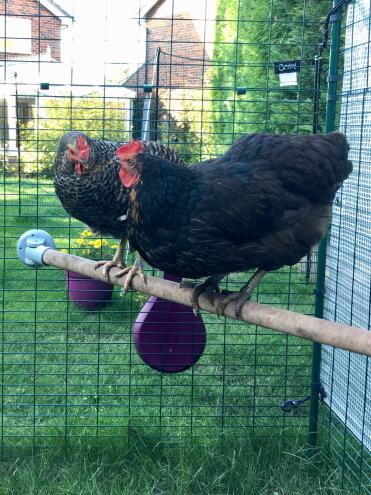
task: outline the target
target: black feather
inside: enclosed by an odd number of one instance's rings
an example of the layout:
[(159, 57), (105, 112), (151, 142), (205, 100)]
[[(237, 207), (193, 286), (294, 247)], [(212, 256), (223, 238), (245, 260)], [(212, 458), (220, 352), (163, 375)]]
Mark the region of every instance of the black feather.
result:
[(335, 192), (352, 170), (352, 163), (347, 159), (348, 145), (344, 136), (339, 133), (332, 133), (325, 136), (317, 135), (290, 136), (286, 135), (258, 134), (245, 136), (235, 143), (226, 154), (215, 160), (209, 160), (191, 167), (170, 166), (169, 162), (144, 153), (137, 156), (141, 166), (141, 176), (132, 193), (128, 210), (130, 243), (152, 266), (181, 277), (195, 278), (256, 268), (268, 271), (296, 263), (319, 241), (326, 231)]

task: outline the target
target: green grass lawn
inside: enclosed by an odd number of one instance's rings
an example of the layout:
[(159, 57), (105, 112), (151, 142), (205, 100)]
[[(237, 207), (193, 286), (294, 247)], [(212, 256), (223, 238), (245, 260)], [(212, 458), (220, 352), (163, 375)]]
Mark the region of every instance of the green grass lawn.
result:
[[(203, 314), (207, 329), (207, 347), (199, 362), (191, 369), (179, 374), (161, 374), (147, 367), (136, 353), (131, 334), (134, 321), (146, 297), (133, 291), (121, 298), (119, 288), (115, 288), (112, 303), (100, 310), (87, 312), (75, 306), (68, 300), (64, 272), (51, 267), (35, 270), (24, 267), (16, 258), (15, 245), (20, 235), (29, 228), (42, 228), (54, 236), (58, 247), (67, 247), (69, 236), (77, 237), (83, 225), (67, 217), (55, 196), (51, 182), (46, 180), (17, 182), (9, 179), (3, 184), (2, 233), (0, 240), (3, 257), (1, 272), (3, 287), (1, 294), (2, 313), (1, 384), (1, 435), (3, 462), (0, 466), (0, 493), (15, 493), (190, 494), (294, 494), (343, 493), (337, 487), (336, 473), (328, 471), (326, 460), (319, 457), (311, 463), (302, 448), (307, 440), (308, 402), (292, 413), (283, 413), (279, 406), (288, 399), (305, 397), (310, 393), (311, 343), (251, 325)], [(313, 310), (313, 285), (305, 285), (303, 273), (286, 268), (266, 276), (256, 292), (258, 301), (310, 314)], [(229, 289), (237, 289), (247, 275), (236, 274), (226, 282)]]

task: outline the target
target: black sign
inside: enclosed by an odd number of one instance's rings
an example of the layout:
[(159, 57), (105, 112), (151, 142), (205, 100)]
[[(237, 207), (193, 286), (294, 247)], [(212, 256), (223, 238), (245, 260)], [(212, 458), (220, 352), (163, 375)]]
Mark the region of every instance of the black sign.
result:
[(299, 72), (300, 70), (300, 60), (293, 60), (289, 61), (284, 61), (274, 62), (275, 75), (276, 74)]

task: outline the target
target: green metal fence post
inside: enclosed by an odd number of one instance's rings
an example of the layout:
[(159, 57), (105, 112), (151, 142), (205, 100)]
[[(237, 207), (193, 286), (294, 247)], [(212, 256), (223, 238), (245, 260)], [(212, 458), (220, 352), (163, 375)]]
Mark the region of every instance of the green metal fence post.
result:
[[(325, 131), (327, 133), (335, 130), (336, 102), (340, 42), (341, 26), (341, 12), (339, 11), (333, 16), (328, 78), (328, 86), (326, 110)], [(311, 447), (315, 447), (317, 443), (318, 415), (318, 407), (319, 395), (321, 387), (320, 378), (321, 352), (321, 344), (313, 343), (312, 365), (311, 390), (308, 442)], [(316, 284), (315, 313), (316, 317), (323, 318), (324, 306), (325, 273), (326, 267), (326, 255), (328, 235), (320, 243), (318, 251), (317, 280)], [(341, 2), (341, 0), (334, 0), (334, 7)]]

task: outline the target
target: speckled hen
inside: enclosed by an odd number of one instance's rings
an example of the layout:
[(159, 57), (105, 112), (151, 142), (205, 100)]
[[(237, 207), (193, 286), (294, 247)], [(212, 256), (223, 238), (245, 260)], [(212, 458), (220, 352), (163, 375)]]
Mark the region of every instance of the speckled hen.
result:
[[(128, 206), (128, 191), (120, 182), (118, 174), (121, 165), (115, 159), (116, 151), (123, 143), (93, 139), (80, 131), (72, 131), (65, 134), (60, 141), (55, 160), (55, 190), (65, 210), (73, 217), (88, 225), (94, 231), (103, 235), (109, 235), (120, 240), (120, 245), (112, 261), (108, 262), (97, 262), (96, 267), (103, 265), (106, 276), (111, 266), (117, 266), (123, 269), (115, 276), (120, 276), (129, 271), (123, 263), (122, 258), (127, 236), (127, 225), (126, 214)], [(157, 155), (172, 162), (184, 165), (184, 163), (175, 151), (161, 144), (153, 142), (143, 142), (143, 149), (151, 155)], [(127, 277), (127, 285), (131, 278)], [(139, 268), (137, 262), (135, 268)]]

